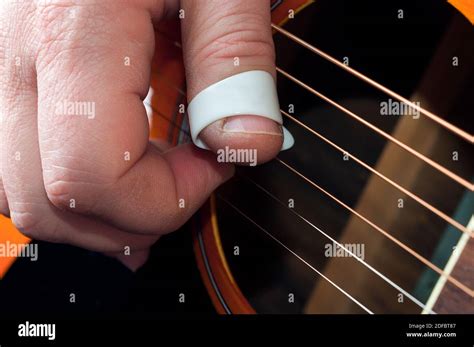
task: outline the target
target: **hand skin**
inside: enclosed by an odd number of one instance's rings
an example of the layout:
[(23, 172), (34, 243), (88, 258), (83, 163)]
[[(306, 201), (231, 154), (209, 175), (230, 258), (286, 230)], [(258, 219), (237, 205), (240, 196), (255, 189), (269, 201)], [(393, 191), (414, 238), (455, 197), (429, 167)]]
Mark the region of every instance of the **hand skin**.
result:
[[(10, 217), (18, 229), (28, 237), (52, 242), (65, 243), (115, 256), (131, 269), (137, 269), (146, 261), (150, 247), (161, 235), (175, 230), (185, 223), (207, 198), (213, 190), (232, 176), (235, 168), (230, 164), (218, 163), (213, 152), (200, 150), (190, 144), (163, 150), (150, 143), (146, 112), (142, 102), (149, 89), (150, 64), (154, 51), (154, 24), (166, 17), (178, 16), (178, 9), (184, 9), (185, 18), (181, 19), (183, 47), (189, 100), (206, 87), (222, 79), (240, 72), (257, 69), (267, 71), (275, 76), (274, 50), (270, 26), (270, 0), (127, 0), (0, 0), (0, 213)], [(271, 120), (248, 115), (215, 122), (202, 132), (201, 137), (214, 152), (223, 147), (257, 149), (259, 163), (270, 160), (278, 153), (282, 143), (281, 127)], [(57, 106), (65, 102), (89, 102), (95, 105), (95, 117), (59, 114)], [(125, 247), (130, 247), (132, 255), (123, 255)], [(124, 57), (130, 57), (130, 66), (124, 65)], [(234, 57), (239, 57), (240, 65), (234, 67)], [(131, 160), (123, 159), (128, 151)], [(185, 208), (178, 206), (184, 198)]]

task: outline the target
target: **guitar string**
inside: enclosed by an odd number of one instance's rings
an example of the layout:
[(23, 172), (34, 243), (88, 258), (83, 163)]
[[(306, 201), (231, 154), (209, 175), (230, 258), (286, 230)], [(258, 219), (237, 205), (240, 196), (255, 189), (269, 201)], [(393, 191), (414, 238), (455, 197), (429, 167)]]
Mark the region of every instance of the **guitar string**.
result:
[[(390, 285), (401, 292), (412, 301), (421, 308), (424, 309), (426, 308), (424, 304), (414, 297), (408, 292), (372, 266), (357, 256), (343, 245), (331, 237), (326, 233), (318, 227), (301, 215), (292, 209), (288, 209), (309, 225), (314, 229), (336, 244), (347, 252), (354, 257), (371, 271), (381, 278)], [(260, 185), (254, 181), (248, 176), (240, 175), (248, 180), (257, 187), (275, 200), (280, 204), (288, 208), (286, 204), (281, 201), (271, 193)], [(189, 132), (179, 126), (161, 112), (150, 105), (156, 113), (186, 135), (190, 136)], [(430, 313), (436, 314), (434, 311), (430, 310)]]
[(287, 246), (272, 234), (258, 224), (249, 217), (233, 204), (219, 194), (217, 196), (235, 210), (246, 219), (267, 235), (285, 249), (298, 259), (304, 264), (323, 278), (344, 295), (361, 308), (365, 311), (370, 314), (374, 314), (373, 312), (348, 293), (334, 282), (313, 266), (308, 262)]
[(339, 146), (310, 127), (289, 114), (283, 110), (280, 110), (282, 114), (300, 126), (312, 133), (319, 138), (342, 153), (353, 159), (357, 163), (373, 173), (400, 191), (409, 196), (423, 206), (447, 222), (460, 231), (464, 233), (470, 233), (470, 231), (463, 225), (447, 215), (415, 194), (398, 184), (370, 166), (366, 163)]
[[(284, 248), (294, 256), (297, 258), (313, 271), (320, 275), (320, 276), (338, 290), (350, 300), (355, 303), (365, 311), (370, 314), (374, 313), (371, 311), (352, 296), (309, 263), (295, 252), (288, 247), (249, 217), (246, 215), (227, 200), (223, 198), (220, 194), (217, 194), (218, 197), (236, 210), (240, 214), (249, 221)], [(151, 107), (153, 111), (170, 123), (173, 126), (188, 136), (190, 136), (189, 132), (183, 129), (157, 109), (151, 104), (146, 104)], [(404, 293), (410, 300), (417, 300), (413, 302), (415, 302), (417, 305), (419, 301), (414, 298), (407, 292), (395, 284), (396, 288), (400, 288), (400, 291)], [(423, 306), (418, 305), (423, 308), (426, 307), (421, 303), (419, 303)], [(328, 236), (332, 240), (336, 243), (339, 244), (339, 243)], [(435, 313), (434, 310), (430, 312)], [(353, 253), (348, 250), (348, 252)], [(345, 247), (342, 248), (346, 249)]]
[[(474, 184), (473, 184), (429, 158), (407, 145), (377, 127), (336, 102), (328, 97), (319, 92), (285, 71), (278, 67), (276, 67), (277, 72), (278, 72), (284, 76), (310, 92), (342, 111), (354, 119), (368, 127), (377, 133), (423, 161), (435, 169), (442, 173), (471, 191), (474, 191)], [(163, 37), (174, 44), (177, 48), (182, 48), (182, 44), (172, 39), (165, 34), (161, 32), (160, 33)], [(354, 70), (350, 67), (350, 71), (354, 72), (358, 75), (362, 76), (383, 88), (387, 89), (388, 92), (393, 93), (392, 91)], [(339, 62), (330, 56), (326, 55), (329, 59), (330, 58), (342, 66), (347, 67), (345, 64)], [(318, 52), (325, 53), (318, 50)], [(400, 95), (399, 97), (403, 99)]]
[[(459, 239), (456, 244), (453, 248), (453, 252), (446, 263), (444, 267), (444, 271), (451, 274), (460, 260), (469, 241), (467, 234), (463, 234)], [(446, 285), (446, 280), (442, 278), (438, 278), (435, 284), (427, 301), (425, 309), (422, 313), (428, 312), (436, 304)], [(470, 230), (474, 230), (474, 215), (471, 217), (467, 227), (469, 231)]]
[[(390, 179), (361, 160), (357, 157), (353, 155), (305, 124), (297, 119), (293, 117), (283, 110), (279, 110), (288, 118), (315, 135), (325, 142), (344, 154), (351, 158), (359, 164), (399, 190), (438, 216), (463, 233), (469, 233), (473, 236), (471, 232), (464, 226), (421, 198)], [(184, 93), (178, 89), (177, 90), (184, 95)], [(184, 132), (189, 136), (191, 135), (187, 132)], [(171, 123), (175, 126), (178, 126), (174, 123)], [(170, 124), (171, 120), (169, 120)]]
[[(379, 84), (374, 81), (370, 80), (369, 78), (357, 72), (356, 73), (355, 75), (359, 77), (364, 77), (361, 79), (368, 81), (369, 81), (369, 83), (377, 87)], [(414, 104), (412, 104), (413, 107), (426, 115), (428, 115), (425, 113), (429, 111), (427, 111), (422, 109), (418, 106)], [(346, 68), (348, 67), (336, 60), (333, 62), (340, 63), (336, 65), (338, 65), (342, 67), (342, 68)], [(389, 90), (382, 90), (388, 92), (388, 94), (393, 96), (395, 97), (399, 95), (392, 95), (392, 93), (394, 93)], [(450, 172), (447, 170), (443, 172), (452, 178), (454, 178), (450, 176)], [(410, 103), (408, 100), (401, 98), (401, 102), (402, 101), (407, 101), (409, 102), (405, 102), (410, 105)], [(466, 187), (472, 191), (472, 184), (471, 186), (468, 186)], [(472, 143), (472, 138), (467, 137), (467, 139), (471, 141)], [(176, 46), (180, 46), (179, 42)], [(445, 122), (443, 123), (446, 124), (450, 124), (446, 122)], [(470, 294), (472, 297), (472, 290)], [(436, 213), (438, 216), (440, 215)], [(465, 184), (463, 185), (467, 186)], [(441, 216), (440, 216), (441, 218), (443, 217)], [(400, 98), (398, 98), (399, 99), (400, 101)], [(377, 172), (376, 169), (375, 171)], [(334, 59), (333, 57), (332, 59)], [(347, 70), (349, 69), (345, 69)], [(350, 70), (352, 70), (351, 68)], [(287, 75), (289, 75), (288, 73)], [(384, 86), (383, 88), (385, 88)], [(436, 115), (435, 117), (437, 117)], [(431, 116), (430, 118), (432, 118)], [(444, 125), (442, 124), (440, 125)], [(421, 157), (420, 159), (422, 159)], [(442, 169), (441, 171), (443, 171)], [(467, 182), (463, 182), (465, 183)], [(416, 198), (415, 200), (417, 200)], [(419, 200), (418, 202), (420, 202)], [(370, 83), (371, 82), (373, 83)], [(438, 123), (440, 124), (439, 122)]]
[(342, 111), (346, 114), (368, 127), (391, 142), (394, 143), (442, 173), (471, 191), (474, 191), (474, 184), (469, 183), (467, 180), (452, 172), (433, 160), (429, 158), (377, 127), (343, 106), (326, 96), (316, 90), (290, 74), (278, 67), (276, 67), (277, 71), (284, 76), (305, 89)]
[(286, 30), (279, 26), (272, 23), (271, 26), (276, 31), (321, 57), (334, 64), (381, 91), (400, 101), (423, 114), (441, 126), (462, 138), (470, 143), (474, 143), (474, 136), (459, 128), (440, 117), (412, 102), (372, 79), (343, 63), (326, 53)]
[[(426, 306), (420, 301), (408, 292), (385, 275), (376, 269), (360, 257), (359, 257), (342, 244), (323, 231), (322, 229), (318, 227), (286, 204), (280, 200), (273, 194), (248, 176), (239, 174), (243, 177), (252, 183), (257, 187), (264, 192), (274, 200), (287, 209), (292, 213), (302, 220), (311, 227), (333, 242), (339, 247), (343, 249), (359, 262), (363, 264), (367, 268), (387, 283), (397, 290), (402, 293), (418, 306), (424, 310), (426, 309)], [(428, 313), (435, 314), (437, 313), (431, 310)]]
[(277, 157), (276, 160), (310, 184), (319, 190), (358, 217), (393, 242), (416, 258), (441, 276), (446, 277), (446, 279), (470, 296), (474, 298), (474, 291), (455, 278), (450, 275), (448, 275), (442, 270), (410, 247), (406, 245), (386, 231), (370, 220), (349, 206), (304, 175), (294, 168)]
[[(429, 261), (414, 250), (385, 231), (376, 225), (365, 217), (361, 215), (337, 198), (325, 190), (320, 187), (315, 183), (307, 178), (301, 173), (287, 164), (283, 162), (278, 158), (275, 158), (278, 160), (290, 169), (305, 179), (309, 183), (319, 189), (324, 193), (340, 204), (351, 212), (356, 215), (370, 225), (380, 232), (381, 230), (383, 235), (390, 239), (406, 251), (422, 262), (443, 277), (443, 271)], [(448, 275), (447, 280), (449, 281), (468, 294), (468, 295), (473, 296), (473, 294), (471, 290), (463, 284), (457, 280)], [(177, 93), (183, 93), (178, 88), (174, 88), (179, 92)]]
[[(440, 125), (471, 143), (474, 143), (474, 136), (469, 134), (430, 112), (413, 103), (375, 81), (344, 64), (308, 43), (295, 35), (294, 35), (282, 28), (272, 23), (271, 25), (273, 29), (284, 35), (304, 47), (317, 54), (323, 58), (331, 62), (350, 73), (380, 90), (411, 107), (417, 110)], [(470, 184), (467, 188), (473, 191), (473, 184)], [(472, 290), (471, 292), (471, 298), (472, 296)]]

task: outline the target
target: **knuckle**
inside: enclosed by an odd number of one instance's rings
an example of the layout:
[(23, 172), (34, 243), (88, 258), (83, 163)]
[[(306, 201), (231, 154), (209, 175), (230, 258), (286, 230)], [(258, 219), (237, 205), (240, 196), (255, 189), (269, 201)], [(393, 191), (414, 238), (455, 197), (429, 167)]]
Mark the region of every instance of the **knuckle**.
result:
[(261, 36), (261, 34), (256, 32), (242, 29), (224, 34), (204, 47), (201, 52), (201, 56), (198, 55), (198, 59), (205, 62), (216, 63), (226, 62), (237, 57), (240, 59), (250, 58), (254, 59), (258, 58), (262, 58), (268, 61), (274, 61), (275, 57), (273, 42)]
[(75, 201), (73, 197), (74, 195), (74, 185), (69, 181), (59, 179), (55, 179), (45, 185), (45, 189), (47, 194), (48, 200), (56, 207), (62, 209), (67, 209)]
[(78, 64), (86, 59), (93, 59), (100, 58), (99, 53), (100, 47), (105, 46), (103, 36), (106, 26), (106, 5), (102, 6), (100, 2), (74, 2), (62, 0), (42, 0), (37, 2), (36, 28), (40, 33), (40, 42), (37, 55), (37, 69), (42, 72), (46, 72), (52, 67), (54, 62), (68, 62), (67, 69), (72, 70), (76, 67), (70, 64), (76, 62)]
[(250, 58), (254, 59), (258, 58), (262, 58), (266, 61), (275, 61), (275, 55), (273, 42), (259, 32), (252, 30), (241, 28), (231, 32), (223, 33), (218, 37), (208, 43), (198, 50), (198, 53), (195, 58), (200, 62), (205, 62), (213, 64), (225, 62), (226, 64), (231, 59), (237, 57), (240, 59)]
[(231, 12), (223, 15), (216, 14), (209, 19), (213, 21), (212, 30), (208, 30), (209, 35), (203, 35), (204, 39), (199, 40), (196, 50), (196, 59), (202, 62), (218, 63), (223, 61), (227, 61), (236, 57), (242, 58), (251, 57), (254, 59), (260, 57), (269, 60), (274, 61), (275, 57), (275, 52), (269, 24), (268, 29), (262, 30), (262, 24), (266, 19), (257, 13), (241, 12), (235, 13)]
[[(58, 229), (57, 225), (50, 223), (51, 219), (51, 215), (48, 216), (47, 210), (35, 208), (29, 208), (29, 204), (21, 204), (27, 207), (11, 211), (10, 216), (13, 225), (25, 236), (31, 239), (33, 239), (56, 243), (64, 241), (60, 234), (60, 230)], [(21, 206), (18, 203), (17, 206)]]
[(30, 238), (42, 239), (45, 237), (41, 237), (41, 233), (42, 229), (41, 226), (42, 222), (42, 218), (40, 214), (30, 210), (17, 210), (15, 211), (11, 211), (11, 218), (12, 222), (17, 229), (24, 235)]
[(62, 163), (58, 161), (49, 164), (46, 171), (44, 169), (44, 185), (48, 199), (56, 208), (73, 212), (86, 213), (90, 211), (98, 200), (108, 185), (112, 183), (112, 180), (101, 178), (96, 174), (88, 170), (79, 163), (71, 164), (66, 162)]

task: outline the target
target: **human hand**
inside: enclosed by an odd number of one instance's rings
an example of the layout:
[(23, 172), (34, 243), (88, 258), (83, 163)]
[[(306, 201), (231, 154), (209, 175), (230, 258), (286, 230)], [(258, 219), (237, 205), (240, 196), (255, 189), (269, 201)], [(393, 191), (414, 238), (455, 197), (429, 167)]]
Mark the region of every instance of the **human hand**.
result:
[[(10, 217), (20, 231), (31, 238), (69, 244), (114, 255), (132, 268), (137, 268), (147, 259), (149, 247), (162, 235), (177, 229), (197, 210), (215, 188), (233, 175), (232, 164), (218, 163), (213, 153), (197, 149), (191, 144), (161, 151), (149, 142), (148, 123), (143, 101), (149, 89), (150, 64), (154, 51), (154, 24), (166, 17), (177, 16), (180, 7), (185, 15), (181, 21), (188, 96), (189, 100), (209, 85), (237, 73), (250, 70), (265, 70), (275, 76), (274, 53), (270, 24), (269, 0), (33, 0), (27, 1), (3, 0), (0, 5), (0, 212)], [(239, 116), (216, 122), (201, 132), (201, 138), (214, 152), (223, 147), (257, 149), (259, 162), (264, 162), (277, 155), (282, 143), (281, 127), (271, 120), (254, 116)], [(131, 248), (131, 256), (123, 255), (125, 247)], [(123, 64), (124, 57), (130, 57), (130, 66)], [(239, 66), (233, 64), (235, 56), (239, 58)], [(76, 105), (71, 112), (68, 105)]]

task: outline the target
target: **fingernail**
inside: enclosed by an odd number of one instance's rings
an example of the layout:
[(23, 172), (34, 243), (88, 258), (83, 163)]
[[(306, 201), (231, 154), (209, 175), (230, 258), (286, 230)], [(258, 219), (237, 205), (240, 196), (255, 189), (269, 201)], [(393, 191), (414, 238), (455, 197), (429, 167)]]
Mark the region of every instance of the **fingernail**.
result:
[(277, 135), (282, 136), (282, 129), (281, 125), (274, 121), (263, 117), (257, 116), (235, 116), (224, 119), (223, 129), (224, 132), (247, 133), (252, 134), (262, 134)]

